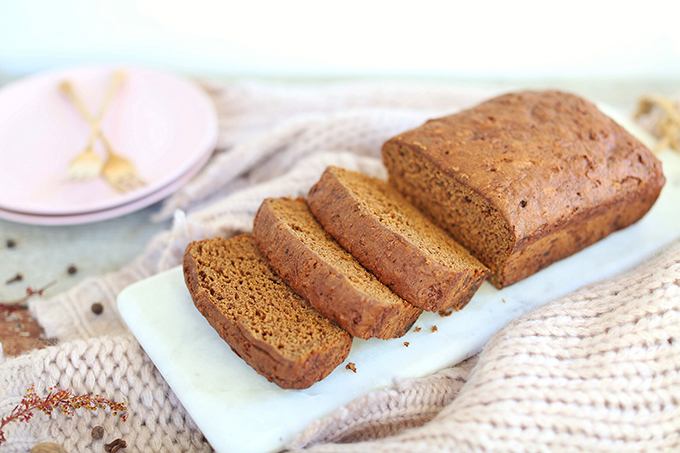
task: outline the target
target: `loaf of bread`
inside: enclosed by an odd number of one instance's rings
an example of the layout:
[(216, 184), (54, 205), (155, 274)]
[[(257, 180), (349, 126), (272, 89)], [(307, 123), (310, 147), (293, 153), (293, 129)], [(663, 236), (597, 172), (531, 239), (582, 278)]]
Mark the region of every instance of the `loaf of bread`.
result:
[(274, 273), (256, 247), (252, 235), (243, 235), (230, 239), (216, 238), (193, 242), (186, 248), (183, 265), (186, 285), (197, 308), (233, 351), (260, 374), (284, 389), (303, 389), (324, 378), (348, 357), (352, 342), (351, 336), (337, 325), (321, 315)]
[(490, 271), (447, 233), (406, 200), (400, 193), (380, 179), (336, 167), (329, 167), (308, 194), (309, 209), (328, 232), (365, 267), (378, 277), (380, 281), (413, 305), (434, 312), (451, 308), (458, 310), (465, 306), (487, 276)]
[(413, 306), (392, 292), (335, 241), (323, 228), (313, 216), (304, 199), (277, 198), (264, 200), (255, 217), (253, 233), (258, 247), (273, 268), (295, 291), (309, 301), (312, 306), (325, 316), (334, 321), (351, 334), (362, 339), (374, 337), (386, 339), (399, 337), (406, 333), (423, 311)]
[(490, 100), (476, 107), (445, 118), (436, 119), (387, 141), (382, 148), (383, 161), (388, 171), (390, 182), (419, 208), (433, 218), (491, 270), (490, 281), (499, 288), (512, 284), (640, 219), (655, 202), (665, 181), (659, 160), (642, 144), (592, 104), (576, 96), (556, 91), (512, 93)]

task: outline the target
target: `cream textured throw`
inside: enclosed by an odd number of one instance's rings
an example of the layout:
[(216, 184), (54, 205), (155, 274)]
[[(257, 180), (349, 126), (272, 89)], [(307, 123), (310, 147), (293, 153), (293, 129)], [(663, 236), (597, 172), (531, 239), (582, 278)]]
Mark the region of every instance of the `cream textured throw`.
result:
[[(0, 447), (0, 452), (26, 451), (41, 440), (58, 442), (71, 452), (103, 451), (103, 443), (122, 436), (128, 443), (128, 451), (169, 452), (212, 451), (207, 442), (117, 314), (114, 300), (122, 287), (179, 264), (188, 241), (214, 235), (228, 236), (251, 229), (254, 214), (265, 196), (304, 195), (329, 164), (384, 176), (378, 153), (383, 140), (432, 118), (472, 105), (496, 93), (449, 86), (423, 86), (408, 84), (365, 84), (306, 87), (277, 86), (259, 82), (208, 86), (220, 114), (220, 142), (215, 156), (201, 174), (166, 202), (158, 217), (175, 215), (173, 229), (157, 236), (132, 264), (115, 273), (90, 280), (50, 300), (34, 300), (30, 308), (50, 336), (60, 339), (59, 344), (0, 363), (0, 416), (9, 413), (32, 382), (40, 394), (53, 384), (80, 393), (96, 393), (129, 404), (129, 420), (124, 423), (102, 411), (79, 413), (75, 417), (38, 415), (28, 423), (12, 423), (6, 427), (7, 442)], [(395, 382), (394, 388), (364, 396), (309, 426), (288, 445), (290, 449), (306, 448), (315, 452), (433, 452), (608, 451), (613, 452), (680, 451), (680, 243), (623, 276), (591, 286), (519, 318), (497, 333), (477, 357), (425, 378)], [(88, 308), (95, 299), (106, 304), (103, 316), (93, 316)], [(103, 440), (92, 441), (89, 432), (97, 424), (107, 431)]]

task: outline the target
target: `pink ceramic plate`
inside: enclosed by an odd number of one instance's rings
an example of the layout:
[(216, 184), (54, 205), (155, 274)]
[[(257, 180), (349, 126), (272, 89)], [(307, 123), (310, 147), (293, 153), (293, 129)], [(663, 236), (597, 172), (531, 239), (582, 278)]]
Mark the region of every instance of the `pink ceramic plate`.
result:
[[(191, 82), (163, 72), (144, 68), (120, 66), (96, 66), (55, 71), (26, 78), (8, 85), (0, 91), (0, 209), (30, 216), (80, 216), (91, 213), (99, 213), (118, 206), (121, 212), (129, 211), (134, 200), (138, 206), (162, 189), (167, 190), (170, 184), (192, 168), (214, 149), (217, 137), (217, 117), (213, 103), (204, 91)], [(148, 183), (139, 189), (122, 194), (114, 190), (100, 178), (84, 183), (71, 183), (64, 181), (69, 160), (85, 148), (90, 128), (68, 99), (57, 87), (62, 80), (70, 80), (91, 111), (98, 111), (112, 73), (116, 69), (122, 69), (126, 75), (125, 81), (113, 100), (103, 123), (103, 130), (113, 147), (122, 155), (134, 161), (141, 176)], [(104, 157), (103, 149), (98, 146), (97, 151)]]
[(197, 164), (174, 181), (153, 193), (141, 198), (126, 204), (103, 210), (90, 212), (81, 214), (65, 215), (35, 215), (11, 211), (0, 209), (0, 218), (20, 223), (51, 226), (84, 224), (107, 220), (131, 213), (149, 206), (156, 202), (161, 200), (173, 193), (186, 183), (201, 170), (210, 157), (212, 153), (210, 152), (205, 154)]

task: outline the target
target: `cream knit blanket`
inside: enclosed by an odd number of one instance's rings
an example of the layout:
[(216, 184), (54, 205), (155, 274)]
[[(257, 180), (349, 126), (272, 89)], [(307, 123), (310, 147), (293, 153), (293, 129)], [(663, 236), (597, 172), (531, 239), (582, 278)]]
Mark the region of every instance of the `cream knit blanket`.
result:
[[(73, 417), (39, 414), (27, 423), (8, 424), (1, 452), (26, 451), (41, 440), (58, 442), (71, 452), (102, 451), (104, 443), (119, 437), (126, 439), (129, 451), (170, 452), (212, 451), (210, 446), (119, 317), (115, 305), (116, 294), (128, 284), (179, 264), (185, 245), (193, 239), (251, 231), (254, 213), (265, 196), (304, 195), (327, 165), (334, 164), (376, 175), (385, 174), (378, 157), (382, 141), (427, 119), (468, 107), (496, 93), (445, 86), (423, 86), (408, 84), (364, 84), (309, 87), (276, 86), (257, 82), (209, 86), (220, 115), (220, 141), (216, 155), (200, 175), (165, 203), (158, 217), (175, 215), (173, 229), (157, 236), (134, 262), (117, 272), (87, 281), (50, 300), (34, 300), (30, 308), (49, 335), (59, 339), (59, 344), (0, 363), (0, 417), (10, 412), (33, 382), (40, 394), (53, 384), (80, 393), (96, 393), (128, 404), (130, 417), (125, 423), (101, 411), (80, 413)], [(680, 451), (680, 247), (679, 243), (623, 276), (589, 286), (517, 319), (494, 336), (479, 356), (423, 379), (398, 381), (392, 388), (364, 396), (309, 426), (288, 445), (290, 449), (307, 448), (314, 452), (411, 451)], [(105, 312), (94, 317), (89, 309), (93, 300), (104, 301)], [(98, 424), (105, 428), (104, 440), (92, 440), (90, 430)]]

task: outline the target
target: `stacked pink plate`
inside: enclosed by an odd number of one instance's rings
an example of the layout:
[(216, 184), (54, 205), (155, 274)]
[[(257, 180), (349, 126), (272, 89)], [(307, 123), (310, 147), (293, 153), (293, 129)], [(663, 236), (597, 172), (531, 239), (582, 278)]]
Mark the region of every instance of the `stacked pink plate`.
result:
[[(100, 221), (127, 214), (146, 207), (168, 196), (182, 186), (204, 166), (214, 150), (218, 132), (217, 115), (211, 99), (199, 86), (190, 81), (167, 73), (145, 68), (121, 66), (97, 66), (67, 69), (34, 75), (7, 85), (0, 90), (0, 218), (23, 223), (46, 225), (66, 225)], [(72, 182), (66, 178), (68, 166), (72, 158), (84, 150), (91, 130), (67, 96), (60, 91), (59, 83), (69, 80), (92, 115), (100, 109), (114, 69), (123, 71), (126, 79), (115, 95), (103, 119), (102, 131), (117, 153), (134, 163), (145, 185), (125, 193), (114, 190), (101, 176), (85, 182)], [(103, 158), (107, 155), (97, 142), (94, 150)]]

